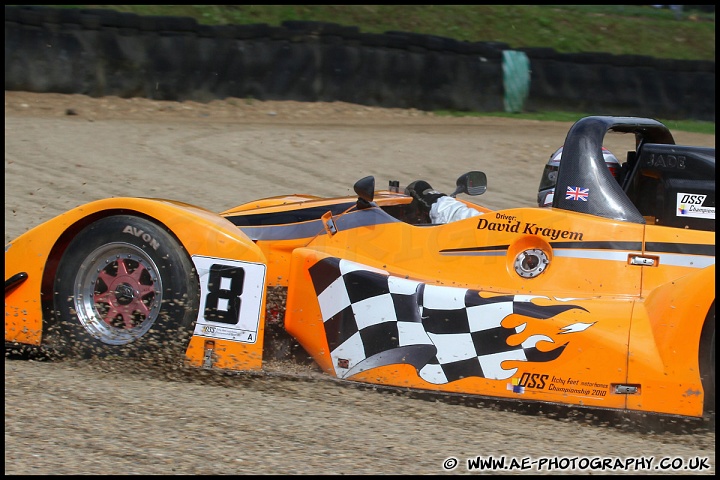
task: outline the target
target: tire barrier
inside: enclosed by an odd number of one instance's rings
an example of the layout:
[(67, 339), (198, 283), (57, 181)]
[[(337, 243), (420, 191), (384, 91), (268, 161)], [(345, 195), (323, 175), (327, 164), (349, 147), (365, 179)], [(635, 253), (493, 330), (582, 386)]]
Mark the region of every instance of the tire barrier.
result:
[[(599, 53), (561, 54), (550, 48), (525, 48), (512, 52), (508, 45), (500, 42), (465, 42), (438, 36), (392, 31), (381, 34), (361, 33), (358, 28), (323, 22), (289, 21), (278, 27), (264, 24), (207, 26), (187, 17), (145, 16), (98, 9), (58, 9), (36, 6), (5, 6), (5, 89), (38, 92), (71, 93), (95, 96), (146, 97), (150, 99), (203, 102), (230, 97), (264, 100), (341, 101), (378, 107), (489, 112), (494, 111), (557, 111), (715, 121), (715, 62), (668, 60), (642, 56)], [(509, 73), (504, 59), (526, 57), (530, 65)]]

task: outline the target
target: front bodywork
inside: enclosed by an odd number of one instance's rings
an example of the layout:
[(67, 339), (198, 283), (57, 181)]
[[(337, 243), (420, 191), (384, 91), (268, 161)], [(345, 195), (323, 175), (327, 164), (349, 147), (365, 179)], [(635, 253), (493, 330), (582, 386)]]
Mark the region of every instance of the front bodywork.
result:
[[(327, 374), (352, 381), (408, 388), (595, 407), (700, 416), (706, 394), (701, 377), (700, 355), (709, 322), (714, 327), (715, 271), (714, 207), (714, 150), (676, 146), (668, 130), (655, 120), (620, 117), (589, 117), (578, 122), (567, 135), (557, 186), (553, 208), (521, 208), (493, 211), (471, 203), (482, 215), (448, 224), (432, 225), (419, 221), (410, 197), (391, 191), (377, 191), (371, 203), (356, 197), (322, 198), (305, 194), (260, 199), (218, 214), (167, 200), (113, 198), (78, 207), (26, 233), (6, 246), (6, 342), (42, 345), (44, 311), (59, 257), (76, 231), (94, 220), (114, 212), (133, 213), (154, 220), (170, 230), (194, 262), (201, 284), (201, 309), (185, 358), (191, 365), (234, 370), (261, 370), (267, 293), (272, 288), (287, 289), (283, 326)], [(251, 297), (234, 323), (219, 323), (203, 318), (204, 276), (214, 263), (245, 272)], [(635, 134), (638, 148), (628, 156), (626, 180), (619, 185), (605, 168), (601, 152), (603, 136), (608, 131)]]
[[(241, 265), (252, 272), (247, 281), (247, 288), (255, 291), (256, 303), (261, 307), (264, 303), (265, 265), (266, 259), (258, 247), (228, 221), (215, 213), (186, 204), (167, 200), (132, 198), (113, 198), (94, 202), (75, 208), (32, 229), (5, 246), (5, 279), (22, 274), (24, 279), (10, 286), (6, 281), (5, 304), (5, 341), (31, 345), (41, 345), (43, 336), (43, 318), (51, 307), (53, 278), (60, 258), (72, 237), (85, 226), (97, 219), (119, 213), (132, 214), (150, 218), (168, 228), (183, 246), (195, 264), (202, 284), (207, 271), (202, 269), (209, 259), (231, 266)], [(264, 323), (264, 309), (259, 307), (254, 312), (252, 336), (245, 335), (239, 340), (233, 340), (237, 335), (235, 329), (230, 336), (227, 325), (209, 325), (200, 317), (187, 351), (188, 363), (201, 367), (207, 352), (204, 330), (221, 330), (212, 327), (224, 327), (228, 333), (221, 338), (212, 338), (213, 355), (219, 368), (238, 369), (260, 369), (262, 362)], [(142, 236), (145, 232), (128, 229), (125, 234)], [(247, 321), (243, 315), (233, 327), (238, 327)]]

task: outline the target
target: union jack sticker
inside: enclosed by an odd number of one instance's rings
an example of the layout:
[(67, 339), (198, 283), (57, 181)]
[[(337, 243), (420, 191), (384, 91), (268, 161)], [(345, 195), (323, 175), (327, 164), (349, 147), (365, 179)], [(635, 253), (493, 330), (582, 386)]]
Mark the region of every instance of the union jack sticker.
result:
[(568, 186), (567, 188), (566, 195), (565, 199), (567, 200), (582, 201), (587, 202), (589, 194), (589, 188), (574, 187)]

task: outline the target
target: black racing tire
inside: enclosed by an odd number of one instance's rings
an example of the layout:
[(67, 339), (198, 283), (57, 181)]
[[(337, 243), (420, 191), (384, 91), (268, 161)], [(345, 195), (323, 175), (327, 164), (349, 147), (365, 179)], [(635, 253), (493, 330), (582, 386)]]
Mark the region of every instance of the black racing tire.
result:
[(81, 230), (69, 244), (59, 263), (54, 283), (53, 311), (48, 320), (46, 343), (59, 356), (77, 356), (82, 358), (103, 357), (114, 355), (129, 357), (152, 354), (175, 359), (186, 350), (198, 314), (200, 290), (197, 274), (191, 259), (180, 243), (163, 227), (147, 219), (130, 215), (117, 215), (98, 220)]
[(715, 303), (713, 302), (705, 321), (701, 336), (700, 353), (699, 357), (700, 370), (704, 394), (704, 408), (705, 412), (715, 412), (715, 315)]

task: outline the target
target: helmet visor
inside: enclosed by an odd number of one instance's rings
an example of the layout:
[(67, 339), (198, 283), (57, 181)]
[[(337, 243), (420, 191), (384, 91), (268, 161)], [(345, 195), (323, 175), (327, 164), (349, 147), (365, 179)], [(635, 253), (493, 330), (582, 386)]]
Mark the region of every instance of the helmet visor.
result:
[(539, 187), (538, 191), (554, 188), (557, 182), (558, 170), (559, 169), (558, 165), (546, 164), (543, 173)]

